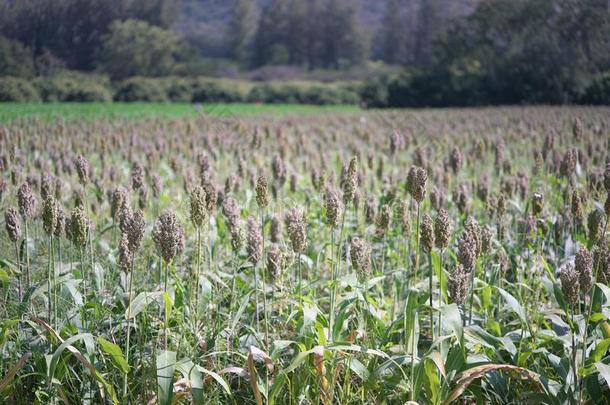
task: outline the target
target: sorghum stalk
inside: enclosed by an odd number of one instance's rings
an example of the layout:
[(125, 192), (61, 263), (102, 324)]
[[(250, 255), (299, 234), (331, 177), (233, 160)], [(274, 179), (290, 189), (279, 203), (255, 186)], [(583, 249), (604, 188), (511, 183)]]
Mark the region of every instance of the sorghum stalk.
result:
[[(132, 305), (131, 300), (132, 296), (133, 286), (132, 284), (134, 272), (134, 264), (132, 261), (132, 266), (131, 271), (129, 275), (128, 299), (127, 304), (128, 307), (127, 312), (127, 328), (126, 353), (125, 351), (126, 362), (129, 367), (130, 349), (130, 344), (131, 326), (130, 328)], [(127, 402), (128, 382), (128, 372), (124, 374), (123, 389), (123, 400)]]
[(267, 304), (266, 289), (266, 283), (265, 254), (265, 236), (264, 227), (265, 223), (264, 219), (266, 215), (266, 210), (261, 207), (260, 209), (261, 225), (262, 247), (261, 263), (262, 281), (263, 310), (264, 322), (265, 344), (266, 349), (269, 350), (269, 332)]

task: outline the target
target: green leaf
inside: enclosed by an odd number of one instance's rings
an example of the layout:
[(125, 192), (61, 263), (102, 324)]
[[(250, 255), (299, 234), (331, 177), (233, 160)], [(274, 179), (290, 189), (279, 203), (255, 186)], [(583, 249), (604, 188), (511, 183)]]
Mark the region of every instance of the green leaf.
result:
[(601, 360), (607, 351), (610, 346), (610, 339), (604, 339), (596, 343), (595, 347), (589, 356), (589, 360), (592, 362), (597, 362), (601, 361)]
[(499, 287), (495, 287), (502, 296), (507, 303), (510, 309), (518, 315), (522, 323), (527, 324), (527, 319), (526, 314), (524, 310), (515, 297), (506, 291)]
[(0, 269), (0, 283), (3, 289), (7, 289), (9, 285), (10, 281), (9, 282), (9, 277), (8, 273), (5, 269), (1, 268)]
[(442, 330), (444, 334), (449, 334), (454, 333), (460, 340), (463, 334), (463, 325), (461, 315), (458, 307), (455, 303), (451, 303), (453, 304), (446, 305), (441, 308), (441, 315), (442, 313), (441, 324)]
[[(171, 315), (171, 312), (173, 304), (171, 298), (167, 292), (163, 292), (163, 296), (165, 312), (165, 319), (169, 320)], [(166, 329), (169, 326), (165, 325)]]
[(157, 356), (156, 360), (157, 374), (158, 389), (159, 405), (170, 405), (171, 403), (173, 392), (173, 378), (176, 362), (176, 352), (164, 350), (160, 352)]
[(112, 362), (123, 374), (127, 374), (129, 371), (129, 366), (122, 352), (121, 348), (117, 345), (101, 337), (98, 337), (97, 340), (100, 345), (102, 350), (108, 355), (110, 356)]
[[(158, 291), (160, 292), (142, 292), (136, 296), (133, 300), (130, 305), (131, 306), (130, 319), (135, 318), (139, 314), (145, 310), (146, 308), (152, 301), (159, 299), (166, 293)], [(129, 310), (125, 310), (125, 318), (128, 319)]]

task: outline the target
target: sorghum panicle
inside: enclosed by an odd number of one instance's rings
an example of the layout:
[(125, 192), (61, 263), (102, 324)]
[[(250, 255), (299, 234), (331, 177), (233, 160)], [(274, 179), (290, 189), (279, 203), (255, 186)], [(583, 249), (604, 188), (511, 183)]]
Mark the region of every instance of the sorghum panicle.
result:
[(423, 168), (415, 166), (411, 166), (407, 178), (407, 189), (413, 198), (418, 204), (422, 202), (425, 196), (426, 189), (427, 175), (426, 171)]
[(559, 273), (563, 294), (566, 300), (569, 304), (573, 305), (577, 303), (579, 298), (579, 292), (580, 288), (579, 281), (579, 274), (575, 271), (573, 262), (568, 262), (562, 266)]
[(435, 235), (433, 227), (433, 222), (431, 217), (427, 213), (423, 215), (421, 225), (421, 234), (420, 238), (423, 249), (428, 253), (432, 252), (435, 245)]
[(586, 292), (592, 287), (594, 283), (593, 276), (593, 260), (592, 255), (588, 249), (583, 246), (579, 250), (576, 254), (574, 263), (575, 269), (579, 276), (579, 284), (582, 292)]
[(303, 252), (307, 244), (306, 235), (306, 222), (304, 212), (301, 208), (292, 208), (285, 214), (285, 221), (287, 230), (293, 251), (297, 253)]
[(208, 217), (206, 202), (206, 194), (202, 186), (195, 186), (191, 192), (190, 199), (190, 214), (191, 220), (193, 224), (196, 228), (199, 228), (207, 221)]
[(9, 207), (5, 213), (5, 227), (11, 241), (16, 242), (21, 239), (22, 232), (21, 231), (21, 223), (18, 211), (13, 207)]
[(80, 183), (84, 185), (88, 184), (90, 180), (90, 167), (89, 163), (85, 157), (80, 155), (75, 158), (74, 163)]
[(357, 273), (358, 277), (361, 282), (367, 279), (370, 275), (370, 247), (366, 241), (358, 237), (353, 237), (350, 244), (350, 257), (352, 265)]
[(268, 273), (273, 281), (276, 282), (280, 279), (282, 272), (282, 254), (280, 249), (277, 245), (273, 244), (267, 253), (266, 268)]
[(391, 216), (391, 207), (387, 204), (383, 204), (377, 217), (376, 222), (376, 232), (378, 236), (382, 236), (386, 234), (390, 226)]
[(326, 211), (326, 221), (328, 225), (332, 228), (338, 227), (344, 208), (344, 207), (340, 197), (338, 191), (332, 187), (328, 187), (325, 193), (324, 198), (324, 204)]
[(247, 242), (246, 249), (249, 259), (253, 264), (257, 264), (261, 260), (262, 256), (263, 244), (263, 236), (261, 230), (260, 222), (253, 217), (249, 217), (247, 223)]
[(469, 286), (470, 272), (465, 269), (461, 264), (458, 264), (450, 275), (448, 281), (448, 288), (449, 296), (454, 303), (458, 305), (462, 305), (465, 301), (468, 294)]
[(86, 246), (89, 227), (89, 219), (87, 218), (83, 209), (81, 206), (76, 206), (72, 211), (70, 221), (70, 232), (71, 240), (75, 246), (80, 247)]
[(174, 258), (182, 253), (185, 245), (185, 236), (183, 228), (174, 212), (170, 210), (165, 210), (158, 219), (153, 230), (153, 239), (159, 253), (166, 263), (171, 262)]
[(53, 196), (49, 196), (44, 200), (42, 210), (43, 228), (47, 235), (52, 235), (56, 227), (58, 218), (58, 205), (56, 201)]
[(260, 208), (264, 208), (268, 206), (269, 202), (268, 193), (268, 185), (267, 178), (262, 175), (258, 177), (256, 184), (256, 199), (257, 203)]
[(440, 209), (437, 215), (434, 226), (435, 239), (435, 243), (437, 248), (442, 249), (447, 248), (452, 229), (451, 221), (448, 214), (444, 209)]
[(33, 218), (36, 203), (36, 199), (32, 192), (29, 184), (26, 182), (19, 187), (17, 194), (18, 203), (20, 214), (25, 218)]

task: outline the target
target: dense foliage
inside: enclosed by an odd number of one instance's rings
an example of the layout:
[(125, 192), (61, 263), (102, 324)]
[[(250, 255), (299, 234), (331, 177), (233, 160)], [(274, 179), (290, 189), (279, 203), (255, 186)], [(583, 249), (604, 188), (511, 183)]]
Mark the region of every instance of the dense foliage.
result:
[[(609, 96), (603, 80), (610, 70), (610, 9), (606, 0), (488, 0), (469, 2), (462, 0), (388, 0), (371, 4), (355, 0), (287, 0), (215, 2), (211, 0), (186, 0), (184, 5), (166, 0), (65, 0), (9, 1), (0, 1), (0, 76), (30, 77), (34, 75), (51, 76), (64, 69), (107, 74), (112, 80), (124, 80), (131, 77), (212, 76), (273, 79), (282, 67), (291, 80), (306, 78), (315, 70), (325, 72), (324, 77), (336, 80), (336, 72), (343, 74), (360, 71), (360, 79), (370, 79), (362, 101), (367, 105), (383, 107), (469, 106), (508, 104), (606, 104)], [(214, 31), (189, 36), (203, 9), (214, 13), (204, 20), (216, 20)], [(337, 99), (318, 86), (321, 94), (310, 94), (304, 98), (318, 100)], [(400, 66), (404, 71), (396, 76), (391, 67)], [(220, 35), (218, 45), (210, 45)], [(371, 68), (376, 62), (382, 69)]]
[(507, 108), (497, 109), (402, 112), (365, 112), (282, 118), (202, 115), (196, 118), (63, 120), (17, 119), (0, 128), (0, 375), (1, 403), (173, 403), (355, 403), (501, 403), (607, 403), (610, 399), (610, 288), (610, 251), (608, 232), (610, 209), (610, 115), (607, 108)]

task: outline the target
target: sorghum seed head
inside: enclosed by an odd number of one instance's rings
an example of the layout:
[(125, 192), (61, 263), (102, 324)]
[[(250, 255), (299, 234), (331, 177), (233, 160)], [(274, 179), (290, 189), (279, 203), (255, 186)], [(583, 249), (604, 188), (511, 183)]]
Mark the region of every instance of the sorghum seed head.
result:
[(465, 301), (468, 294), (469, 286), (470, 272), (465, 269), (461, 264), (458, 264), (453, 271), (449, 277), (448, 282), (448, 289), (449, 295), (452, 301), (458, 305), (462, 305)]
[(604, 217), (604, 212), (601, 210), (596, 208), (588, 214), (588, 236), (590, 241), (595, 242), (599, 240), (602, 236)]
[(377, 217), (376, 224), (376, 231), (377, 235), (382, 236), (387, 232), (390, 226), (391, 216), (391, 207), (387, 204), (383, 204)]
[(267, 178), (262, 175), (258, 177), (256, 185), (256, 199), (257, 203), (260, 208), (264, 208), (268, 206), (269, 202), (268, 195), (268, 185)]
[(459, 262), (463, 267), (464, 270), (470, 272), (474, 270), (476, 258), (476, 243), (468, 232), (464, 232), (464, 233), (458, 242), (458, 252), (457, 257)]
[(18, 211), (13, 207), (9, 207), (5, 213), (5, 226), (8, 234), (11, 241), (16, 242), (21, 239), (21, 223)]
[(206, 203), (206, 193), (202, 186), (195, 186), (191, 192), (190, 201), (190, 214), (191, 220), (193, 224), (196, 228), (200, 228), (208, 219), (208, 215)]
[(332, 229), (338, 226), (341, 217), (344, 209), (341, 199), (337, 190), (331, 187), (328, 187), (325, 193), (324, 199), (324, 203), (326, 211), (326, 222)]
[(85, 157), (80, 155), (74, 159), (74, 163), (81, 185), (85, 185), (89, 182), (90, 178), (90, 167), (89, 163)]
[(280, 279), (282, 272), (282, 260), (283, 260), (281, 251), (277, 245), (273, 244), (269, 250), (267, 254), (267, 271), (273, 281), (276, 282)]
[(562, 266), (559, 273), (563, 294), (566, 300), (569, 304), (573, 305), (578, 302), (580, 286), (579, 285), (579, 274), (575, 271), (574, 266), (572, 262), (568, 262)]
[(372, 196), (369, 196), (366, 201), (364, 209), (365, 219), (367, 223), (373, 223), (375, 220), (377, 208), (377, 203), (376, 199)]
[(155, 172), (152, 176), (152, 181), (151, 186), (154, 198), (158, 198), (159, 197), (162, 191), (163, 187), (163, 185), (161, 177), (156, 173)]
[(58, 209), (57, 213), (58, 213), (56, 225), (54, 231), (53, 230), (55, 238), (60, 238), (65, 235), (66, 224), (66, 220), (65, 213), (62, 207), (58, 205)]
[(594, 282), (593, 277), (593, 260), (592, 256), (590, 252), (587, 248), (583, 246), (578, 251), (575, 256), (575, 269), (579, 276), (579, 282), (581, 291), (586, 292), (592, 287)]
[(571, 204), (571, 211), (572, 215), (575, 220), (580, 222), (582, 220), (583, 214), (582, 208), (583, 202), (581, 194), (576, 191), (573, 191), (572, 195)]
[(482, 247), (481, 228), (479, 224), (474, 217), (470, 216), (466, 219), (464, 226), (464, 231), (468, 234), (470, 239), (475, 243), (475, 248), (476, 248), (475, 252), (477, 257), (481, 255), (482, 251)]
[(285, 221), (292, 248), (294, 252), (299, 253), (305, 249), (307, 243), (306, 236), (306, 223), (304, 211), (300, 208), (293, 208), (288, 211), (285, 216)]
[(435, 243), (435, 236), (433, 226), (433, 222), (430, 216), (427, 213), (423, 215), (421, 225), (421, 244), (425, 251), (429, 253), (433, 250)]
[(43, 224), (43, 228), (47, 235), (52, 235), (56, 227), (58, 218), (58, 205), (56, 201), (53, 196), (49, 196), (44, 200), (43, 205), (42, 214)]
[(493, 238), (494, 230), (491, 226), (485, 224), (482, 228), (481, 233), (481, 248), (482, 254), (488, 254), (490, 251)]
[(496, 206), (496, 214), (498, 218), (499, 218), (503, 217), (506, 212), (506, 202), (504, 194), (500, 194), (497, 199)]
[(36, 199), (32, 192), (29, 184), (26, 182), (19, 187), (17, 195), (18, 203), (20, 214), (25, 218), (29, 218), (33, 217), (36, 203)]
[(283, 160), (279, 154), (275, 154), (273, 158), (272, 163), (272, 172), (275, 180), (277, 184), (281, 187), (285, 184), (287, 172), (285, 164)]
[(342, 179), (343, 199), (346, 205), (353, 201), (358, 184), (358, 168), (357, 159), (354, 155), (350, 161), (346, 171), (344, 179)]
[(165, 261), (167, 263), (171, 262), (174, 258), (183, 252), (185, 244), (185, 236), (183, 227), (179, 222), (174, 212), (167, 210), (161, 214), (156, 223), (153, 230), (153, 239), (156, 245), (158, 251)]
[(124, 206), (129, 205), (128, 200), (128, 193), (126, 189), (120, 186), (115, 188), (112, 194), (111, 201), (111, 213), (112, 217), (116, 220), (120, 212)]
[(271, 242), (274, 243), (280, 243), (280, 242), (282, 238), (282, 222), (279, 217), (280, 216), (274, 215), (273, 216), (271, 221), (270, 238)]
[(134, 191), (139, 189), (143, 186), (144, 182), (144, 168), (137, 162), (133, 164), (132, 171), (131, 179), (132, 181), (132, 188)]
[(358, 237), (354, 237), (351, 241), (350, 246), (350, 257), (352, 265), (356, 271), (359, 278), (361, 282), (367, 279), (370, 274), (370, 247), (366, 241)]
[(610, 283), (610, 247), (606, 244), (602, 244), (595, 247), (593, 251), (593, 261), (597, 269), (598, 278), (600, 282), (606, 283)]
[(47, 173), (45, 173), (42, 177), (41, 182), (41, 186), (40, 188), (42, 199), (45, 200), (50, 196), (54, 196), (55, 184), (55, 180), (51, 174)]
[(608, 191), (610, 194), (610, 163), (609, 161), (606, 165), (606, 167), (604, 173), (604, 186), (607, 192)]
[(437, 248), (442, 249), (446, 248), (448, 245), (450, 236), (452, 229), (451, 221), (448, 214), (444, 209), (440, 209), (437, 215), (434, 226), (435, 238), (435, 243)]
[(532, 207), (532, 211), (535, 216), (536, 216), (540, 215), (543, 209), (544, 201), (544, 195), (541, 193), (537, 192), (532, 195), (532, 201), (531, 199)]
[(230, 196), (225, 199), (223, 206), (223, 213), (227, 221), (230, 228), (233, 227), (239, 226), (240, 218), (240, 210), (235, 199)]
[(86, 245), (89, 226), (89, 221), (85, 214), (84, 209), (80, 206), (76, 206), (72, 211), (70, 221), (70, 232), (71, 240), (75, 246), (79, 247), (83, 247)]
[(131, 270), (134, 258), (133, 254), (129, 248), (129, 240), (126, 234), (123, 234), (119, 245), (119, 265), (122, 271), (128, 274)]
[(456, 174), (457, 174), (461, 168), (463, 163), (463, 156), (461, 151), (459, 147), (455, 146), (452, 150), (449, 158), (451, 167), (455, 175)]
[(263, 242), (263, 237), (260, 225), (258, 221), (253, 217), (249, 217), (247, 223), (247, 243), (246, 248), (248, 256), (250, 260), (253, 264), (257, 264), (261, 260), (262, 256)]
[(144, 214), (142, 210), (136, 210), (130, 217), (128, 222), (126, 225), (126, 230), (125, 232), (128, 237), (129, 243), (129, 247), (130, 251), (134, 254), (138, 251), (142, 243), (143, 238), (146, 224), (144, 218)]
[(415, 166), (411, 166), (407, 178), (407, 189), (413, 198), (418, 204), (422, 202), (425, 196), (426, 189), (427, 175), (426, 171), (423, 168)]
[(565, 154), (561, 162), (560, 170), (560, 174), (564, 177), (571, 177), (574, 173), (576, 167), (577, 159), (577, 153), (575, 149), (569, 149)]

